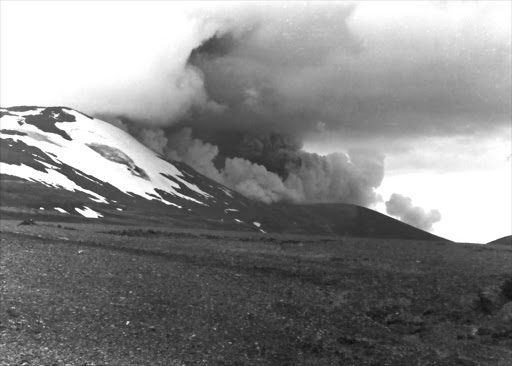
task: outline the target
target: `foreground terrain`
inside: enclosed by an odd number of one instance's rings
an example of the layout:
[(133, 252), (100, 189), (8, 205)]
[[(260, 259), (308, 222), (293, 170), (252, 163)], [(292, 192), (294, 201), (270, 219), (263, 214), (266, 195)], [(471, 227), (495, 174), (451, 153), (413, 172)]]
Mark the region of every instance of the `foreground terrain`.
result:
[(18, 226), (20, 220), (2, 220), (1, 241), (0, 365), (382, 365), (511, 365), (512, 354), (512, 247), (498, 245), (484, 246), (436, 241), (425, 242), (417, 241), (223, 232), (74, 223), (40, 222), (35, 225)]

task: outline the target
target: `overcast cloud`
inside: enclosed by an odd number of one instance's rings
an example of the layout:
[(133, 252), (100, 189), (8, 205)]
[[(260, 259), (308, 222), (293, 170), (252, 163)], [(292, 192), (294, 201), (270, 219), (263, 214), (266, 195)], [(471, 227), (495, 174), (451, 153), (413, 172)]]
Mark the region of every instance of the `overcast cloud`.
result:
[[(66, 104), (92, 112), (122, 114), (146, 123), (173, 124), (193, 109), (194, 124), (207, 123), (242, 128), (256, 124), (270, 125), (287, 133), (302, 134), (313, 131), (320, 121), (328, 131), (338, 131), (353, 137), (383, 135), (396, 138), (412, 135), (439, 135), (468, 133), (507, 124), (511, 117), (511, 47), (510, 2), (468, 2), (256, 3), (188, 4), (182, 3), (101, 3), (68, 4), (2, 3), (2, 105), (32, 102)], [(216, 34), (217, 39), (197, 52), (197, 48)], [(30, 80), (31, 90), (22, 89)]]

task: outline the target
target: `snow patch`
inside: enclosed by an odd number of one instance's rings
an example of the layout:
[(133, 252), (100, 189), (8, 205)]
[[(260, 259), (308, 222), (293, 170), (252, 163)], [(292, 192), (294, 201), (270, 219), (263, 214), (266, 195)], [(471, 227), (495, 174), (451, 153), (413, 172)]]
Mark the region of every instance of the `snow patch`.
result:
[(233, 198), (233, 195), (229, 190), (222, 188), (221, 189), (225, 194), (231, 198)]
[(105, 203), (109, 202), (103, 197), (92, 191), (82, 188), (62, 174), (50, 168), (47, 172), (42, 172), (23, 164), (19, 165), (13, 165), (0, 162), (0, 171), (4, 174), (15, 176), (31, 181), (39, 182), (57, 188), (62, 188), (71, 191), (81, 191), (95, 198), (96, 202)]
[(62, 213), (69, 214), (66, 210), (63, 209), (58, 207), (54, 207), (55, 210)]
[(84, 206), (84, 209), (76, 208), (74, 209), (83, 216), (89, 218), (96, 218), (103, 217), (103, 215), (93, 210), (86, 206)]
[(244, 223), (244, 222), (238, 219), (233, 219), (237, 222), (240, 223)]
[(259, 222), (253, 222), (254, 225), (259, 228), (261, 225)]
[(89, 199), (95, 202), (107, 204), (109, 204), (109, 202), (105, 200), (103, 200), (96, 198), (89, 197)]
[(7, 111), (10, 113), (15, 114), (19, 116), (23, 116), (40, 114), (40, 112), (45, 108), (39, 107), (31, 109), (30, 109), (26, 111)]
[[(98, 184), (103, 185), (103, 183), (95, 181), (88, 177), (76, 170), (73, 171), (78, 175), (81, 176), (86, 179), (94, 183)], [(114, 200), (113, 202), (115, 202)]]
[(37, 162), (41, 164), (47, 168), (48, 169), (50, 169), (55, 170), (57, 167), (53, 165), (47, 163), (43, 161), (37, 159), (33, 159)]

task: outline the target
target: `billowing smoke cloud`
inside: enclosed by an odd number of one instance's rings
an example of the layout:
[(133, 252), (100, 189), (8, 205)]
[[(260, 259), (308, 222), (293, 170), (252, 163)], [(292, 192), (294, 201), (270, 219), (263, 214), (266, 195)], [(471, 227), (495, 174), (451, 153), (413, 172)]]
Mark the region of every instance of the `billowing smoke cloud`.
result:
[(299, 151), (294, 162), (287, 166), (288, 176), (286, 180), (286, 186), (299, 192), (306, 201), (317, 202), (342, 202), (368, 206), (376, 202), (378, 197), (373, 190), (381, 185), (384, 175), (384, 156), (376, 151), (368, 150), (349, 150), (348, 154), (340, 153), (333, 153), (326, 156)]
[[(190, 139), (190, 129), (179, 131), (178, 145), (173, 145), (176, 135), (169, 140), (167, 157), (183, 160), (207, 176), (249, 197), (269, 203), (283, 200), (297, 202), (343, 202), (367, 206), (375, 203), (377, 197), (374, 191), (380, 184), (384, 176), (383, 156), (377, 152), (356, 150), (349, 151), (348, 155), (341, 153), (336, 153), (322, 156), (300, 150), (300, 145), (285, 137), (276, 133), (272, 133), (266, 136), (247, 136), (241, 139), (241, 144), (245, 147), (238, 150), (241, 156), (226, 158), (224, 162), (218, 160), (219, 170), (215, 168), (214, 160), (219, 157), (217, 147), (203, 143), (197, 139)], [(185, 150), (182, 142), (189, 140)], [(173, 146), (178, 146), (179, 151), (173, 150)], [(202, 159), (195, 159), (200, 155)]]
[(184, 128), (179, 131), (170, 135), (166, 145), (162, 152), (167, 158), (185, 162), (199, 172), (216, 181), (222, 183), (224, 180), (221, 173), (218, 170), (214, 164), (214, 161), (218, 155), (218, 147), (194, 138), (192, 136), (192, 130), (189, 128)]
[(434, 209), (427, 212), (423, 208), (413, 205), (411, 198), (406, 197), (397, 193), (393, 193), (390, 198), (385, 204), (387, 213), (398, 218), (402, 221), (423, 230), (430, 231), (434, 223), (441, 221), (441, 215), (439, 211)]
[[(250, 197), (269, 202), (284, 200), (299, 202), (347, 202), (368, 206), (377, 200), (374, 189), (379, 186), (384, 176), (383, 154), (362, 147), (381, 148), (416, 136), (457, 135), (509, 124), (511, 113), (510, 3), (506, 2), (447, 2), (382, 3), (376, 2), (246, 2), (242, 3), (122, 2), (33, 3), (12, 2), (1, 5), (1, 93), (3, 106), (19, 104), (66, 105), (115, 123), (164, 156), (186, 162), (202, 173)], [(338, 148), (347, 152), (322, 156), (304, 151), (302, 147), (307, 138), (326, 133), (355, 144), (344, 144)], [(371, 145), (371, 138), (377, 136), (384, 140), (381, 146)]]
[(223, 183), (236, 190), (240, 193), (250, 198), (260, 200), (267, 203), (273, 203), (281, 200), (298, 201), (302, 199), (296, 192), (287, 188), (282, 180), (277, 174), (270, 172), (262, 165), (254, 164), (247, 160), (240, 158), (228, 158), (225, 162), (225, 166), (222, 171)]
[(247, 135), (240, 140), (241, 147), (234, 149), (240, 152), (240, 156), (229, 157), (221, 156), (218, 147), (193, 137), (191, 128), (184, 128), (166, 136), (161, 128), (142, 128), (128, 124), (124, 124), (132, 134), (148, 147), (170, 159), (185, 162), (199, 172), (218, 182), (227, 186), (250, 198), (269, 203), (284, 201), (305, 203), (332, 202), (342, 202), (368, 206), (376, 202), (377, 196), (374, 190), (382, 181), (384, 174), (384, 156), (372, 150), (349, 150), (348, 154), (336, 153), (323, 156), (302, 151), (300, 143), (277, 133), (253, 136)]
[[(3, 107), (15, 104), (66, 105), (91, 114), (98, 113), (127, 116), (141, 123), (164, 126), (180, 122), (193, 126), (195, 133), (207, 124), (240, 129), (274, 126), (288, 134), (308, 135), (322, 121), (322, 128), (349, 138), (365, 136), (408, 136), (422, 134), (458, 134), (510, 122), (511, 102), (510, 2), (504, 2), (350, 2), (324, 2), (182, 3), (176, 2), (42, 3), (13, 2), (4, 4), (1, 15), (1, 91)], [(55, 46), (66, 45), (57, 51), (48, 46), (48, 39)]]
[[(194, 49), (187, 63), (202, 71), (207, 96), (227, 109), (217, 116), (196, 111), (185, 123), (198, 131), (208, 124), (227, 130), (276, 130), (303, 139), (320, 128), (346, 139), (362, 139), (370, 137), (393, 138), (465, 134), (482, 128), (482, 120), (502, 127), (511, 117), (510, 22), (500, 22), (500, 8), (483, 3), (439, 5), (433, 2), (412, 4), (398, 3), (380, 5), (362, 2), (356, 4), (340, 3), (277, 5), (265, 6), (264, 18), (258, 6), (244, 8), (252, 20), (247, 27), (239, 24), (236, 32), (226, 27)], [(220, 146), (223, 151), (223, 144), (209, 136), (200, 136)]]

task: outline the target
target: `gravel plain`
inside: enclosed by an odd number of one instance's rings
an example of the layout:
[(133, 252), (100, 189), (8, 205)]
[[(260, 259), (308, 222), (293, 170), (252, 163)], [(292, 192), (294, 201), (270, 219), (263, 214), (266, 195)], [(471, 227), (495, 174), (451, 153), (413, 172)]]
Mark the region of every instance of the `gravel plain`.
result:
[(0, 220), (0, 245), (1, 300), (0, 309), (0, 365), (239, 365), (489, 365), (508, 366), (512, 364), (512, 317), (508, 320), (505, 310), (512, 299), (507, 286), (512, 286), (512, 247), (501, 246), (338, 237), (270, 235), (245, 233), (74, 223), (39, 222), (35, 225), (18, 226), (20, 220)]

